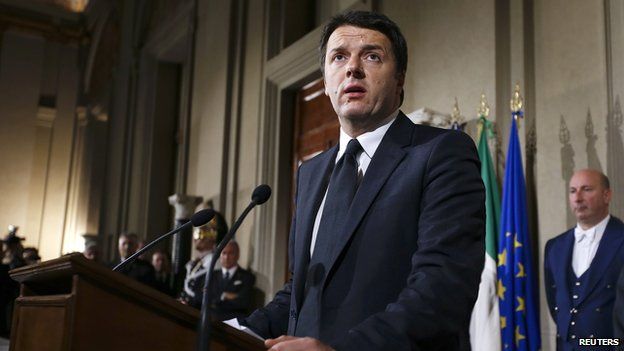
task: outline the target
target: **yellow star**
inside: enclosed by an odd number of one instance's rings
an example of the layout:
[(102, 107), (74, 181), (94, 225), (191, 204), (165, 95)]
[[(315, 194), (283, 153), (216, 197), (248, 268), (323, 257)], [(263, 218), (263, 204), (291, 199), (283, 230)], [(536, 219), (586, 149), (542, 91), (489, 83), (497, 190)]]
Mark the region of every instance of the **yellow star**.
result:
[(516, 275), (517, 279), (518, 278), (526, 277), (526, 276), (523, 265), (519, 262), (517, 263), (518, 267), (518, 273)]
[(498, 279), (497, 294), (499, 298), (499, 299), (504, 301), (504, 296), (506, 289), (504, 285), (500, 279)]
[(524, 299), (518, 296), (517, 295), (518, 306), (515, 311), (517, 312), (521, 311), (524, 312), (525, 310), (525, 303)]
[(498, 255), (498, 266), (506, 266), (506, 259), (507, 255), (506, 253), (506, 249), (505, 249), (499, 254)]
[(519, 326), (516, 326), (515, 333), (515, 338), (516, 346), (519, 347), (519, 342), (524, 339), (526, 339), (526, 337), (520, 333), (520, 331)]
[(522, 247), (523, 246), (522, 243), (517, 240), (517, 234), (515, 234), (514, 237), (514, 248)]
[(506, 328), (507, 324), (506, 326), (506, 317), (500, 317), (500, 325), (501, 329), (502, 329)]

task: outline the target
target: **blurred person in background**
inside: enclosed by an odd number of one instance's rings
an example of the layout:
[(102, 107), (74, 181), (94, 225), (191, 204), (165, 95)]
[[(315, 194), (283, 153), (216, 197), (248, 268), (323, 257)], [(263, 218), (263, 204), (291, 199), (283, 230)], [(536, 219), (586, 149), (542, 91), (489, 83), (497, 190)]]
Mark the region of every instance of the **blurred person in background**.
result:
[(173, 279), (171, 272), (171, 265), (169, 257), (165, 252), (161, 251), (155, 251), (151, 257), (151, 262), (153, 267), (155, 271), (155, 278), (156, 288), (160, 291), (170, 296), (174, 296), (175, 294), (172, 287), (173, 283)]
[[(150, 263), (140, 259), (136, 259), (131, 263), (123, 267), (119, 272), (129, 277), (148, 285), (156, 288), (155, 277), (155, 273), (154, 269)], [(118, 249), (120, 260), (111, 264), (111, 267), (114, 267), (128, 258), (138, 250), (138, 236), (133, 233), (124, 233), (126, 232), (120, 234), (118, 241)]]
[(40, 263), (41, 259), (40, 255), (39, 257), (38, 249), (33, 247), (28, 247), (23, 249), (22, 257), (26, 264), (26, 265), (30, 265)]
[(179, 299), (182, 303), (190, 305), (196, 308), (200, 308), (202, 301), (202, 291), (204, 284), (204, 279), (212, 258), (214, 248), (228, 232), (228, 226), (224, 218), (220, 213), (215, 211), (215, 216), (210, 222), (200, 228), (195, 234), (193, 239), (194, 247), (197, 253), (197, 257), (186, 264), (186, 274), (182, 291)]
[(2, 263), (8, 266), (10, 270), (24, 266), (26, 263), (23, 258), (23, 251), (24, 249), (21, 243), (25, 238), (17, 236), (18, 227), (10, 225), (9, 228), (9, 232), (2, 241)]

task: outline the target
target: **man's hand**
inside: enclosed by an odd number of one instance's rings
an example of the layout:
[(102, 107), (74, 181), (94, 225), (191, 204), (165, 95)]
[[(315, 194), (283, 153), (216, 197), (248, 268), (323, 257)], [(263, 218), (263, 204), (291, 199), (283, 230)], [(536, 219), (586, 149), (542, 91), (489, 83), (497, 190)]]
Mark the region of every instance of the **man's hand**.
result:
[(237, 298), (238, 296), (238, 294), (236, 293), (228, 292), (224, 292), (222, 296), (222, 300), (233, 300)]
[(275, 339), (269, 339), (265, 340), (265, 346), (271, 351), (335, 351), (335, 350), (316, 339), (308, 337), (300, 338), (302, 337), (287, 336), (283, 335)]

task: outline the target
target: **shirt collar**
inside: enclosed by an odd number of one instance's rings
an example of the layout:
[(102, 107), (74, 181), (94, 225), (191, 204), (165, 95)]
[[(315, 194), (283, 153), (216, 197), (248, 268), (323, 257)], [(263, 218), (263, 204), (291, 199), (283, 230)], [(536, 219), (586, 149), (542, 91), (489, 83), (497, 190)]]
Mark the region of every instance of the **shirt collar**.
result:
[(593, 242), (597, 236), (601, 238), (603, 234), (610, 219), (610, 215), (607, 215), (603, 220), (593, 227), (592, 227), (584, 231), (578, 223), (574, 230), (575, 242), (579, 243), (585, 238), (587, 238), (589, 243)]
[(237, 265), (229, 269), (227, 269), (222, 267), (221, 270), (223, 275), (225, 275), (226, 272), (229, 272), (229, 277), (233, 277), (238, 267)]
[[(398, 115), (400, 109), (396, 109), (389, 117), (389, 121), (385, 124), (372, 131), (364, 133), (356, 138), (361, 145), (364, 152), (371, 160), (374, 154), (385, 134)], [(344, 154), (348, 143), (352, 138), (340, 127), (340, 143), (336, 161)]]

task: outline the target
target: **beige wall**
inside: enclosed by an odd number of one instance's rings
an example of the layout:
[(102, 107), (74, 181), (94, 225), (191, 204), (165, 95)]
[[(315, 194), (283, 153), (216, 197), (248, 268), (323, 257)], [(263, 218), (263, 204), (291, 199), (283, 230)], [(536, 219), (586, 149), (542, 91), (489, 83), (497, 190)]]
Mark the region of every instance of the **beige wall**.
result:
[[(241, 213), (250, 201), (250, 196), (258, 181), (257, 167), (258, 149), (259, 108), (261, 104), (260, 93), (262, 86), (262, 65), (263, 61), (258, 59), (264, 56), (263, 34), (264, 24), (263, 18), (264, 6), (261, 2), (250, 2), (246, 22), (246, 44), (244, 51), (245, 56), (242, 75), (243, 79), (242, 86), (240, 132), (237, 160), (236, 164), (237, 170), (237, 180), (238, 187), (235, 192), (236, 200), (235, 216)], [(253, 258), (253, 218), (249, 218), (241, 227), (236, 239), (240, 244), (242, 254), (240, 264), (245, 267), (249, 266)]]
[(381, 2), (381, 11), (395, 21), (400, 26), (407, 40), (409, 61), (405, 87), (405, 101), (402, 108), (406, 113), (422, 107), (428, 107), (438, 111), (451, 112), (455, 96), (463, 113), (471, 118), (475, 116), (481, 93), (485, 93), (492, 105), (492, 116), (496, 116), (495, 96), (495, 53), (494, 0), (433, 1), (386, 1)]
[[(66, 231), (75, 123), (79, 73), (76, 47), (48, 41), (41, 38), (14, 32), (5, 32), (2, 37), (0, 83), (0, 114), (2, 119), (0, 133), (0, 163), (7, 166), (0, 179), (0, 191), (4, 195), (0, 205), (0, 230), (4, 236), (6, 225), (13, 224), (21, 226), (19, 234), (26, 237), (25, 245), (39, 247), (41, 256), (45, 259), (57, 257), (63, 253), (75, 250), (80, 241), (73, 226), (71, 231)], [(51, 96), (55, 98), (56, 106), (48, 107), (40, 104), (41, 96)]]
[[(0, 173), (0, 184), (3, 199), (0, 203), (0, 233), (4, 235), (9, 224), (19, 225), (21, 234), (28, 233), (31, 229), (28, 220), (28, 201), (31, 188), (31, 174), (35, 171), (37, 177), (42, 173), (32, 166), (35, 161), (35, 137), (47, 137), (45, 130), (37, 135), (37, 109), (39, 97), (39, 89), (43, 68), (44, 41), (39, 38), (27, 36), (11, 32), (5, 32), (2, 37), (0, 52), (0, 116), (2, 120), (0, 131), (0, 164), (4, 165), (5, 170)], [(37, 189), (31, 189), (42, 194), (43, 179), (39, 178), (36, 183)], [(30, 236), (26, 244), (37, 244), (37, 234)], [(38, 199), (40, 207), (42, 199), (40, 195)], [(16, 82), (22, 83), (17, 86)]]
[[(191, 135), (190, 140), (189, 168), (187, 186), (187, 190), (189, 194), (202, 196), (206, 199), (221, 196), (222, 169), (224, 158), (223, 149), (227, 132), (224, 128), (227, 118), (226, 111), (228, 56), (224, 53), (228, 53), (229, 1), (201, 1), (199, 9), (199, 24), (197, 36), (192, 115), (190, 130)], [(218, 200), (214, 205), (219, 206)]]

